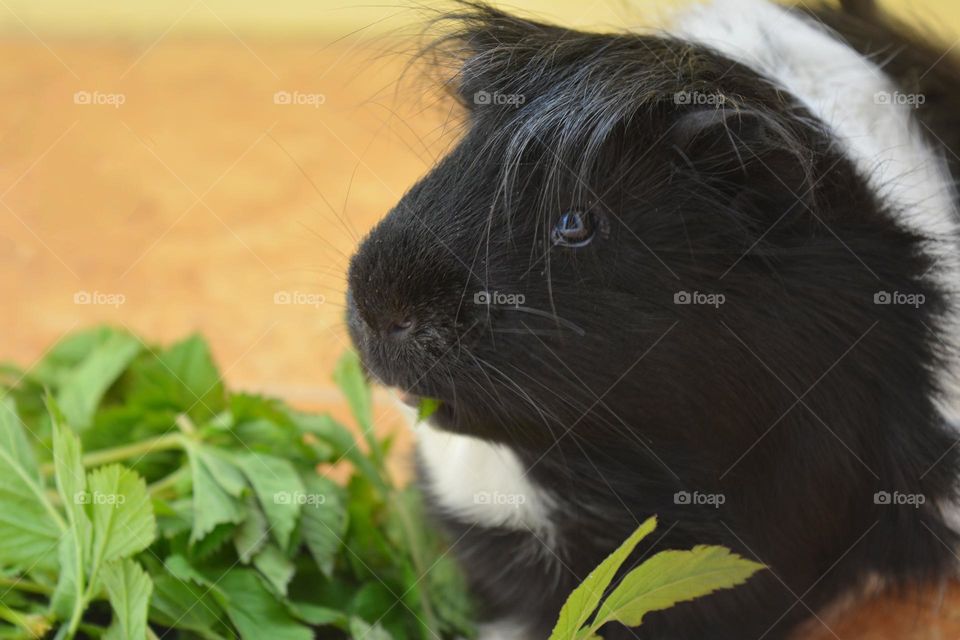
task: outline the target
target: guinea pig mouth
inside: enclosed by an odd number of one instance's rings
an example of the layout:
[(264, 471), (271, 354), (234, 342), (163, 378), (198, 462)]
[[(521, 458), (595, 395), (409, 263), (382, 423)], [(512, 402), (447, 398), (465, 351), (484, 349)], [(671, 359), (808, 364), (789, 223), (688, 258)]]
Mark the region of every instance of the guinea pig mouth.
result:
[(450, 428), (454, 424), (455, 414), (453, 405), (445, 400), (430, 396), (421, 395), (400, 389), (398, 393), (401, 401), (408, 406), (417, 410), (419, 419), (424, 421), (428, 420), (440, 427)]

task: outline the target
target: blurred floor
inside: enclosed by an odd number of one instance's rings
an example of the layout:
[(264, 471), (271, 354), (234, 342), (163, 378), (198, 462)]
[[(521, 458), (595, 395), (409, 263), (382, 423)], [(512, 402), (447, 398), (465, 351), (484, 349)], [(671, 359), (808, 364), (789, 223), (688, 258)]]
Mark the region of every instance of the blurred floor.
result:
[[(431, 164), (455, 132), (455, 116), (412, 79), (393, 94), (409, 56), (389, 54), (390, 47), (408, 50), (410, 45), (373, 40), (361, 32), (327, 45), (235, 36), (229, 28), (213, 39), (172, 34), (144, 40), (36, 39), (27, 32), (0, 40), (0, 144), (0, 291), (6, 313), (0, 316), (0, 359), (29, 365), (64, 333), (101, 321), (123, 327), (162, 343), (198, 330), (209, 339), (230, 387), (279, 395), (300, 405), (344, 413), (329, 377), (334, 360), (348, 346), (341, 317), (346, 260), (359, 238)], [(813, 633), (818, 638), (960, 638), (960, 596), (952, 590), (938, 611), (939, 594), (925, 594), (921, 608), (884, 600)], [(379, 429), (394, 430), (398, 424), (386, 402), (380, 402)]]
[(346, 41), (328, 46), (228, 40), (164, 40), (151, 49), (124, 43), (56, 42), (48, 52), (33, 40), (0, 41), (0, 57), (17, 63), (0, 67), (0, 232), (0, 293), (8, 302), (0, 327), (5, 338), (1, 357), (25, 364), (33, 361), (61, 334), (98, 321), (116, 324), (163, 342), (197, 330), (208, 337), (232, 387), (271, 392), (295, 401), (323, 404), (337, 399), (328, 381), (332, 363), (347, 346), (342, 320), (345, 263), (357, 240), (433, 161), (422, 141), (441, 125), (444, 113), (430, 108), (416, 116), (394, 113), (397, 108), (422, 109), (423, 100), (394, 100), (393, 85), (406, 60)]

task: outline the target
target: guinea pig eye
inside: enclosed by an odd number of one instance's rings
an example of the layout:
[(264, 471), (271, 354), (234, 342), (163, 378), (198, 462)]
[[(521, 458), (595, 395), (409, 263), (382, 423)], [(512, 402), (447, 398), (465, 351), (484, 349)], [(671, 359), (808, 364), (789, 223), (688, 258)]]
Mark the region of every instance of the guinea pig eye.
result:
[(575, 248), (585, 246), (593, 240), (597, 230), (597, 221), (594, 215), (588, 212), (572, 211), (563, 214), (554, 226), (552, 233), (552, 240), (554, 245)]

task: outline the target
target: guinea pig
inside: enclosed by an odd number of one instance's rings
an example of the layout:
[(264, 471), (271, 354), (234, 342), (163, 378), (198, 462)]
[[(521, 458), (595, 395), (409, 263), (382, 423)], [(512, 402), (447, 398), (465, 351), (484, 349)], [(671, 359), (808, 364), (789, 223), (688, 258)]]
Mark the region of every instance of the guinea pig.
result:
[(767, 566), (742, 585), (645, 616), (641, 628), (606, 627), (604, 639), (781, 639), (864, 590), (934, 583), (956, 575), (959, 449), (953, 420), (958, 268), (957, 176), (960, 171), (960, 61), (864, 1), (791, 9), (762, 0), (716, 0), (684, 9), (663, 31), (583, 32), (523, 19), (479, 3), (463, 2), (443, 22), (452, 26), (432, 47), (457, 69), (450, 83), (466, 114), (458, 142), (367, 235), (350, 262), (346, 325), (370, 375), (409, 399), (438, 398), (440, 408), (416, 429), (418, 475), (435, 521), (447, 531), (485, 621), (483, 638), (545, 639), (570, 591), (644, 520), (655, 513), (661, 524), (627, 565), (659, 550), (718, 543)]

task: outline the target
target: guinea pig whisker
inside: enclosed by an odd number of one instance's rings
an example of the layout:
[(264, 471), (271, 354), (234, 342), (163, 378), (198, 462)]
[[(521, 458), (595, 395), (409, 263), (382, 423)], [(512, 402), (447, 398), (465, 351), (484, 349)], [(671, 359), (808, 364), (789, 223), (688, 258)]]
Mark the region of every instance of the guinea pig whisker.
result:
[(533, 334), (536, 335), (552, 337), (560, 337), (566, 333), (562, 330), (558, 330), (554, 329), (550, 330), (542, 330), (514, 328), (493, 328), (490, 332), (506, 334), (527, 335)]
[[(506, 373), (491, 363), (473, 354), (475, 360), (501, 377), (507, 384), (509, 389), (533, 408), (548, 429), (553, 434), (547, 415), (549, 412), (545, 408), (538, 404), (522, 386)], [(549, 416), (557, 420), (559, 419), (552, 415)]]
[(574, 323), (570, 321), (560, 317), (553, 313), (529, 307), (519, 305), (517, 306), (504, 306), (499, 308), (504, 310), (515, 311), (531, 314), (550, 319), (561, 325), (565, 326), (573, 331), (582, 337), (586, 335), (586, 331)]

